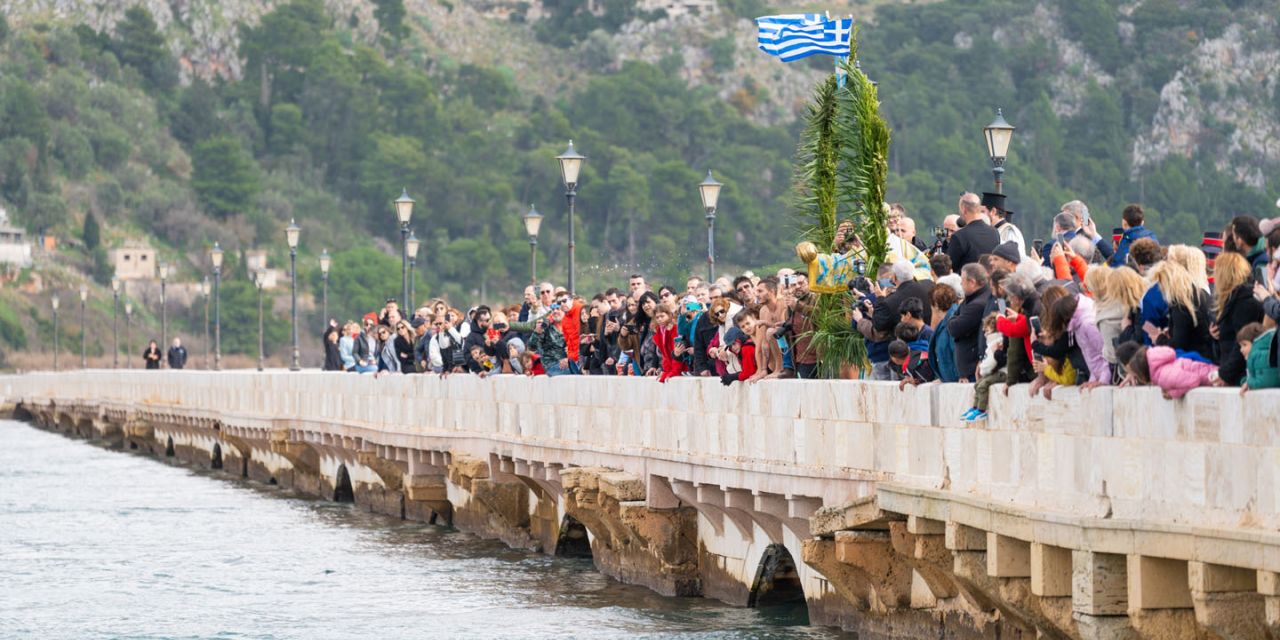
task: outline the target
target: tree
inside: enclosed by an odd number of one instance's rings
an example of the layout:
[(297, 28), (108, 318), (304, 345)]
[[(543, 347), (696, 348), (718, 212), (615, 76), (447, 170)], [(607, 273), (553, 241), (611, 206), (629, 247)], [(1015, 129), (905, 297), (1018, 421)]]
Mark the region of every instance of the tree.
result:
[(91, 213), (86, 213), (82, 231), (82, 240), (87, 250), (91, 251), (100, 246), (100, 228), (95, 216)]
[[(388, 255), (368, 246), (362, 246), (333, 254), (329, 283), (330, 315), (342, 321), (346, 319), (357, 320), (365, 313), (379, 309), (387, 298), (400, 296), (400, 286), (401, 264), (399, 258)], [(318, 297), (321, 292), (320, 274), (312, 270), (311, 275), (313, 290)]]
[(198, 144), (194, 150), (192, 186), (202, 207), (209, 213), (224, 219), (229, 216), (249, 209), (260, 188), (260, 168), (236, 138), (224, 135), (211, 138)]
[(177, 85), (178, 79), (176, 63), (167, 48), (165, 40), (149, 10), (140, 5), (127, 9), (123, 19), (116, 27), (116, 38), (112, 40), (111, 47), (121, 63), (136, 68), (151, 88), (166, 92), (170, 91)]
[(0, 86), (0, 111), (3, 115), (0, 119), (0, 138), (20, 136), (34, 143), (39, 150), (43, 150), (49, 136), (50, 124), (44, 107), (31, 84), (21, 78), (10, 76)]
[(182, 94), (178, 107), (170, 118), (170, 129), (174, 137), (189, 148), (211, 136), (218, 131), (219, 125), (217, 117), (218, 98), (211, 86), (205, 81), (197, 76)]
[(407, 34), (408, 30), (403, 23), (406, 12), (403, 0), (374, 0), (375, 5), (374, 16), (378, 22), (380, 30), (397, 42)]
[(268, 143), (268, 147), (271, 152), (278, 155), (290, 153), (305, 143), (306, 130), (303, 118), (303, 112), (299, 106), (291, 103), (279, 103), (272, 106)]
[[(253, 355), (258, 353), (258, 307), (256, 287), (247, 280), (223, 277), (220, 290), (221, 342), (223, 352)], [(290, 321), (273, 313), (272, 298), (276, 292), (264, 290), (264, 340), (266, 353), (271, 354), (288, 343), (290, 338)]]

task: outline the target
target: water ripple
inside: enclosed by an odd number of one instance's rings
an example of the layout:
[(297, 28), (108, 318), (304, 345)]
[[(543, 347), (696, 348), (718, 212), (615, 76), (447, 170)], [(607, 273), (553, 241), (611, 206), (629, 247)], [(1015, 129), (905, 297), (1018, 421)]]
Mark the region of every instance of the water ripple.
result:
[(262, 640), (369, 636), (383, 638), (598, 638), (776, 639), (836, 637), (832, 630), (793, 626), (797, 611), (729, 608), (709, 600), (664, 598), (642, 588), (622, 585), (594, 571), (589, 560), (558, 559), (519, 551), (451, 529), (381, 517), (262, 485), (212, 478), (208, 474), (74, 441), (15, 422), (0, 422), (0, 637)]

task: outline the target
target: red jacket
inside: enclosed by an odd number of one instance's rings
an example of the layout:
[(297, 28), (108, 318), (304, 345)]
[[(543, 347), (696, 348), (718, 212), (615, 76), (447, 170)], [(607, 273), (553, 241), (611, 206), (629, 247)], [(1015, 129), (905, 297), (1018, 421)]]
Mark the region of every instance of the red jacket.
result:
[(663, 382), (670, 378), (679, 376), (688, 371), (684, 361), (674, 354), (674, 342), (678, 334), (678, 328), (674, 324), (668, 327), (658, 327), (652, 338), (662, 358), (662, 373), (658, 381)]
[(583, 301), (574, 301), (561, 323), (561, 330), (565, 338), (565, 343), (568, 359), (574, 362), (579, 361), (581, 318), (581, 314), (583, 307)]
[(757, 370), (756, 362), (754, 357), (756, 348), (754, 343), (749, 339), (742, 343), (739, 355), (742, 369), (738, 378), (739, 381), (745, 381), (755, 374)]
[(1021, 338), (1024, 344), (1027, 356), (1029, 362), (1034, 360), (1031, 331), (1029, 321), (1025, 315), (1019, 314), (1015, 319), (1011, 320), (1004, 316), (997, 316), (996, 323), (997, 330), (1003, 335), (1009, 338)]

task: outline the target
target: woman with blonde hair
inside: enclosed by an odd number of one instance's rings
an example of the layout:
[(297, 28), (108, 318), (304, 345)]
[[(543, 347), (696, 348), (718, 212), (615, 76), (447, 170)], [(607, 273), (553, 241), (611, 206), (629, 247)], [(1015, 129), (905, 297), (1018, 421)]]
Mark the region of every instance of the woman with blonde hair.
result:
[(1089, 268), (1085, 275), (1084, 284), (1087, 291), (1092, 294), (1095, 304), (1094, 321), (1102, 338), (1102, 354), (1107, 363), (1114, 367), (1116, 363), (1115, 354), (1115, 347), (1122, 330), (1122, 324), (1128, 317), (1131, 309), (1122, 302), (1113, 298), (1109, 286), (1113, 269), (1103, 263)]
[(1209, 295), (1197, 286), (1188, 270), (1180, 264), (1166, 260), (1158, 263), (1147, 274), (1151, 283), (1142, 300), (1140, 317), (1144, 344), (1169, 346), (1179, 351), (1196, 353), (1206, 359), (1211, 357), (1213, 349), (1212, 338), (1209, 331), (1211, 313)]
[(1206, 257), (1201, 249), (1185, 245), (1179, 244), (1168, 247), (1166, 253), (1166, 260), (1183, 266), (1188, 272), (1196, 286), (1207, 293), (1211, 291), (1209, 284)]
[(1210, 330), (1212, 337), (1216, 340), (1215, 361), (1219, 366), (1219, 383), (1230, 386), (1239, 386), (1246, 372), (1246, 363), (1237, 340), (1237, 332), (1248, 324), (1262, 321), (1264, 313), (1261, 303), (1253, 297), (1252, 268), (1246, 258), (1235, 252), (1223, 252), (1215, 261), (1215, 295), (1214, 308), (1217, 320)]

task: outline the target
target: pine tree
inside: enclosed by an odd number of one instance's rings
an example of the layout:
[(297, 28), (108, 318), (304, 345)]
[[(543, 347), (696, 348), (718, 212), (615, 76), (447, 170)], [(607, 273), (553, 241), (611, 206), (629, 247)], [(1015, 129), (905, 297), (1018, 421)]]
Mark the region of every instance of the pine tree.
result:
[(91, 251), (100, 246), (100, 227), (93, 213), (87, 213), (83, 224), (82, 239), (87, 250)]
[(194, 150), (192, 185), (201, 204), (207, 212), (222, 218), (248, 210), (260, 188), (260, 168), (236, 138), (229, 136), (218, 136), (199, 143)]

